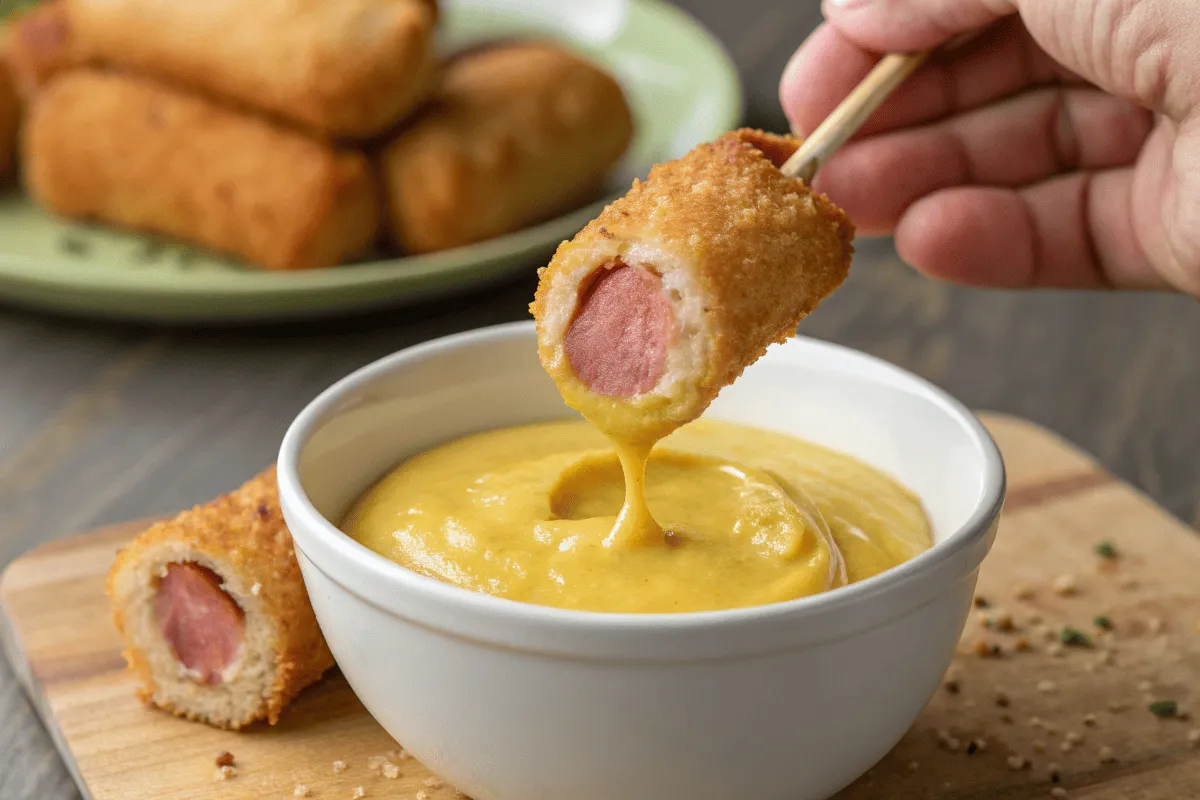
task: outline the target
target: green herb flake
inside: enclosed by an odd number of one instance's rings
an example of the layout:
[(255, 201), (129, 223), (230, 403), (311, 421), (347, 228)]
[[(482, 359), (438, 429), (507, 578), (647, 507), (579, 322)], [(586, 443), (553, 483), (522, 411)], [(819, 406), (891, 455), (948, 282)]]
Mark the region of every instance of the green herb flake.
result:
[(1073, 628), (1065, 627), (1060, 631), (1060, 639), (1061, 643), (1067, 646), (1071, 646), (1088, 648), (1092, 647), (1092, 639), (1086, 634)]
[(1177, 702), (1173, 700), (1156, 701), (1149, 705), (1149, 710), (1156, 716), (1162, 718), (1172, 718), (1177, 716), (1179, 711)]
[(1110, 541), (1104, 540), (1095, 545), (1095, 551), (1097, 555), (1103, 558), (1111, 560), (1118, 558), (1119, 554), (1115, 545)]
[(1112, 621), (1108, 616), (1101, 615), (1094, 618), (1094, 625), (1099, 629), (1106, 631), (1110, 631), (1114, 629), (1114, 625)]

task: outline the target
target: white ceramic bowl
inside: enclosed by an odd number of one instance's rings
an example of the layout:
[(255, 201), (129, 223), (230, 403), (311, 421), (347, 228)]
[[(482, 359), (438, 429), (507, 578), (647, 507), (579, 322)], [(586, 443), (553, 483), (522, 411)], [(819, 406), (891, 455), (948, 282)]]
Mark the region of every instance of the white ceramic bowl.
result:
[(408, 349), (361, 369), (324, 392), (299, 415), (284, 438), (278, 468), (282, 504), (317, 618), (343, 673), (370, 713), (416, 757), (476, 800), (814, 800), (827, 797), (862, 774), (898, 741), (936, 688), (952, 656), (970, 608), (978, 568), (992, 542), (1005, 488), (1003, 461), (984, 427), (965, 407), (925, 381), (877, 359), (834, 345), (801, 338), (774, 347), (716, 400), (707, 415), (792, 433), (857, 456), (898, 478), (921, 497), (934, 524), (936, 544), (930, 551), (877, 577), (821, 595), (764, 607), (680, 615), (618, 615), (550, 609), (476, 594), (415, 574), (377, 555), (338, 531), (337, 523), (355, 498), (402, 459), (462, 434), (571, 415), (537, 361), (531, 322), (473, 331)]

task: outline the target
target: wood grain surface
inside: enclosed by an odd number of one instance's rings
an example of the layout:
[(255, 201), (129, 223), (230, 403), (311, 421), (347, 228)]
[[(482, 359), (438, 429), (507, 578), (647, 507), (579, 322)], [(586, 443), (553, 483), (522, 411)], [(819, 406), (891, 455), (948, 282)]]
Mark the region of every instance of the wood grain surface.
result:
[[(1012, 487), (995, 549), (984, 564), (977, 596), (990, 604), (978, 613), (993, 623), (970, 620), (947, 681), (900, 744), (868, 774), (838, 796), (838, 800), (866, 800), (879, 797), (1030, 800), (1049, 796), (1054, 774), (1072, 797), (1106, 800), (1145, 798), (1182, 800), (1200, 796), (1200, 747), (1188, 738), (1200, 722), (1154, 716), (1149, 702), (1173, 699), (1186, 713), (1200, 698), (1200, 540), (1154, 504), (1049, 433), (1016, 419), (1001, 417), (986, 420), (1005, 455)], [(258, 726), (237, 734), (175, 719), (137, 704), (103, 592), (103, 580), (114, 551), (146, 524), (129, 523), (44, 546), (13, 563), (0, 581), (0, 612), (8, 622), (2, 640), (24, 676), (40, 712), (71, 757), (66, 759), (94, 800), (262, 799), (288, 797), (300, 783), (317, 798), (348, 798), (361, 786), (368, 797), (451, 799), (456, 793), (415, 761), (393, 754), (401, 749), (372, 719), (336, 673), (301, 695), (275, 728)], [(1090, 635), (1092, 646), (1066, 648), (1056, 643), (1065, 624)], [(214, 756), (222, 751), (235, 756), (237, 775), (218, 781)], [(1055, 580), (1071, 574), (1076, 589), (1069, 595), (1054, 591)], [(1094, 550), (1101, 539), (1116, 547), (1117, 559), (1102, 559)], [(980, 642), (1001, 647), (1002, 657), (980, 657), (975, 649)], [(1107, 615), (1114, 630), (1101, 635), (1092, 618)]]
[[(532, 263), (528, 277), (452, 301), (346, 321), (272, 328), (156, 330), (51, 317), (0, 306), (0, 565), (40, 542), (112, 522), (167, 512), (208, 499), (249, 477), (273, 458), (282, 432), (294, 413), (331, 380), (389, 351), (442, 334), (523, 317), (534, 283)], [(1197, 519), (1200, 484), (1200, 311), (1193, 300), (1168, 295), (1053, 292), (1021, 293), (959, 289), (922, 279), (899, 262), (889, 240), (861, 241), (849, 282), (802, 326), (802, 332), (844, 343), (881, 356), (931, 379), (974, 406), (1002, 410), (1036, 420), (1096, 454), (1105, 467), (1189, 521)], [(778, 78), (790, 54), (820, 20), (817, 0), (680, 0), (727, 44), (742, 73), (750, 124), (778, 130), (786, 127), (777, 99)], [(0, 798), (50, 800), (74, 797), (71, 782), (6, 664), (0, 665)]]

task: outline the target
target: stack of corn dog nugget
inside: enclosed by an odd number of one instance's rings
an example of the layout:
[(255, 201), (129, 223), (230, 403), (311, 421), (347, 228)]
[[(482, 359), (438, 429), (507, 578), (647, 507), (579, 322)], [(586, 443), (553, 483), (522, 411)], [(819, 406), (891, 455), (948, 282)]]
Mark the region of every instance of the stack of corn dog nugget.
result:
[(542, 222), (592, 198), (633, 137), (630, 111), (617, 82), (600, 68), (554, 44), (537, 42), (494, 43), (442, 59), (434, 47), (439, 11), (436, 0), (208, 0), (203, 3), (164, 3), (159, 0), (48, 0), (10, 21), (2, 33), (7, 75), (0, 75), (0, 168), (12, 156), (10, 108), (20, 108), (19, 167), (27, 194), (56, 215), (173, 237), (273, 270), (306, 269), (344, 264), (387, 242), (403, 253), (421, 253), (467, 245)]

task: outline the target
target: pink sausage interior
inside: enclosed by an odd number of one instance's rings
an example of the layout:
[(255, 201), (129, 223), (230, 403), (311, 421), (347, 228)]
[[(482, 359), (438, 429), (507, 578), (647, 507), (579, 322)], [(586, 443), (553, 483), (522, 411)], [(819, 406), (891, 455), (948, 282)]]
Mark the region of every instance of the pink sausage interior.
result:
[(662, 377), (667, 349), (671, 339), (674, 320), (673, 310), (662, 289), (662, 277), (642, 268), (618, 263), (600, 268), (589, 286), (583, 291), (576, 314), (567, 331), (564, 342), (568, 360), (579, 379), (597, 393), (609, 396), (628, 397), (646, 392), (654, 388)]
[(197, 563), (169, 563), (166, 576), (162, 578), (156, 599), (156, 608), (163, 634), (176, 658), (187, 668), (196, 672), (204, 683), (215, 685), (221, 683), (221, 673), (233, 660), (244, 637), (244, 613), (233, 598), (221, 589), (221, 578), (211, 570)]

